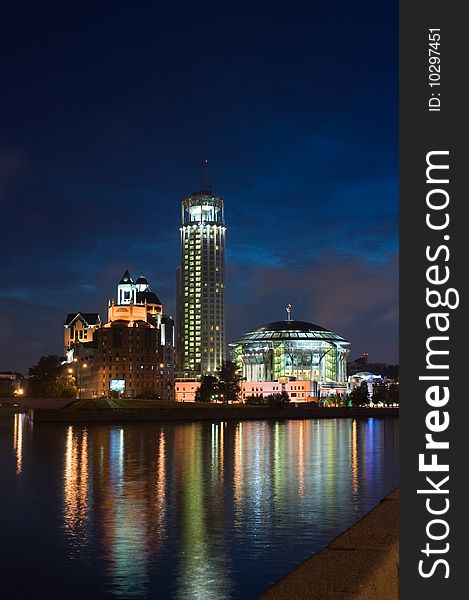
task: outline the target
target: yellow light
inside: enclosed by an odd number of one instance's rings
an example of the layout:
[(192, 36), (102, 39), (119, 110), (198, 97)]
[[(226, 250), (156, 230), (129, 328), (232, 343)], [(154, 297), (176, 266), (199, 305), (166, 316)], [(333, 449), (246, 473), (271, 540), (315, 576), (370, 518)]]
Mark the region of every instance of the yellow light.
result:
[(86, 368), (88, 366), (87, 363), (84, 363), (83, 366), (83, 368)]
[(21, 388), (18, 389), (18, 394), (21, 395), (25, 394), (24, 393), (24, 390)]
[(71, 368), (69, 368), (68, 371), (69, 374), (72, 374), (73, 373), (73, 369)]

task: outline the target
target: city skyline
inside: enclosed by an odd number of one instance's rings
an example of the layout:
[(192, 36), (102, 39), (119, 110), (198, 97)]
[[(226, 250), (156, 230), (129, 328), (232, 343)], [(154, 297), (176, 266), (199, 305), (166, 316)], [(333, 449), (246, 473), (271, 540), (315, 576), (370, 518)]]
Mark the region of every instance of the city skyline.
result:
[[(228, 219), (226, 267), (226, 342), (264, 324), (285, 318), (284, 305), (293, 304), (292, 318), (312, 322), (340, 333), (352, 342), (351, 359), (368, 350), (371, 361), (398, 362), (398, 312), (397, 41), (397, 6), (364, 3), (362, 11), (340, 1), (335, 7), (316, 5), (285, 14), (279, 4), (270, 4), (268, 13), (261, 7), (233, 6), (228, 20), (214, 3), (180, 12), (169, 7), (135, 14), (132, 23), (118, 7), (111, 16), (102, 8), (84, 9), (71, 21), (33, 7), (24, 15), (11, 8), (11, 32), (1, 42), (12, 57), (5, 70), (0, 153), (0, 192), (2, 213), (8, 217), (2, 235), (5, 251), (1, 271), (0, 320), (3, 342), (0, 352), (0, 369), (27, 371), (43, 354), (60, 353), (62, 316), (71, 310), (98, 311), (125, 270), (146, 275), (173, 318), (176, 314), (174, 272), (179, 263), (180, 201), (203, 180), (201, 162), (206, 159), (213, 189), (224, 198)], [(349, 47), (361, 58), (352, 64), (345, 60)], [(190, 40), (196, 27), (197, 44), (179, 44), (182, 38)]]

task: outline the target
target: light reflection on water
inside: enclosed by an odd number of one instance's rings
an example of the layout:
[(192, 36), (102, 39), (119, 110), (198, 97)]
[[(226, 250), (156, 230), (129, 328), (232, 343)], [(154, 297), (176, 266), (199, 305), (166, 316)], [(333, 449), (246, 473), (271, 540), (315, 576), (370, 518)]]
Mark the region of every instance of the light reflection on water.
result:
[[(69, 426), (38, 424), (28, 437), (25, 433), (29, 425), (24, 415), (15, 415), (11, 429), (13, 436), (13, 472), (6, 477), (7, 493), (18, 485), (34, 499), (38, 492), (36, 479), (47, 473), (48, 485), (40, 494), (50, 494), (50, 519), (45, 523), (40, 510), (32, 511), (28, 518), (44, 535), (28, 533), (24, 542), (41, 561), (41, 549), (62, 548), (53, 564), (69, 587), (56, 593), (72, 599), (92, 594), (92, 598), (174, 598), (180, 600), (252, 599), (360, 517), (398, 484), (398, 421), (394, 419), (356, 419), (279, 421), (145, 424)], [(0, 465), (4, 471), (7, 466), (2, 453)]]
[(22, 462), (23, 440), (23, 434), (25, 414), (14, 414), (13, 448), (15, 452), (16, 464), (15, 472), (17, 474), (21, 473), (22, 469)]
[(89, 508), (88, 487), (88, 452), (87, 433), (86, 429), (74, 434), (73, 427), (69, 426), (67, 430), (65, 456), (64, 481), (64, 526), (67, 531), (70, 545), (70, 556), (75, 558), (79, 556), (81, 549), (86, 548), (87, 538), (87, 521)]

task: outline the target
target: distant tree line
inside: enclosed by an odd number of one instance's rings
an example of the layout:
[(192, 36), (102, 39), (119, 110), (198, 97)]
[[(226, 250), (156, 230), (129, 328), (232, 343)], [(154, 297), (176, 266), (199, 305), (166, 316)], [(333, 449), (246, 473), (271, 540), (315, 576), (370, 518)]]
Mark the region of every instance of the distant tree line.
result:
[(383, 382), (374, 383), (373, 386), (371, 397), (370, 396), (367, 382), (363, 381), (360, 385), (355, 386), (348, 396), (348, 400), (351, 407), (367, 406), (371, 403), (376, 404), (381, 403), (386, 406), (390, 406), (395, 404), (399, 404), (399, 386), (396, 384), (387, 385)]
[(286, 406), (290, 403), (290, 397), (286, 391), (282, 391), (281, 393), (274, 393), (270, 395), (264, 396), (257, 396), (253, 395), (245, 397), (245, 403), (249, 405), (255, 405), (266, 406), (272, 408), (282, 408)]

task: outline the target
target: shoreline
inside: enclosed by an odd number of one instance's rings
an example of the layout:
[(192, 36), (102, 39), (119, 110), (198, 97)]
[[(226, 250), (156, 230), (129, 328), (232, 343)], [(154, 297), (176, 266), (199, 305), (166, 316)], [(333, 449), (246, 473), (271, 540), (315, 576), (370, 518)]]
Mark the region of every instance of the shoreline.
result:
[(215, 420), (219, 421), (236, 420), (268, 420), (291, 419), (342, 418), (366, 418), (399, 417), (399, 408), (317, 408), (289, 407), (281, 409), (242, 407), (215, 407), (172, 409), (167, 410), (155, 409), (112, 409), (90, 410), (75, 410), (40, 408), (31, 408), (26, 411), (34, 422), (54, 422), (61, 423), (94, 422), (106, 423), (121, 422), (184, 421)]
[[(307, 559), (261, 594), (256, 600), (320, 600), (346, 598), (353, 598), (357, 600), (396, 600), (399, 595), (399, 488), (396, 488), (352, 526), (337, 537), (324, 548)], [(342, 565), (338, 570), (337, 565)]]

